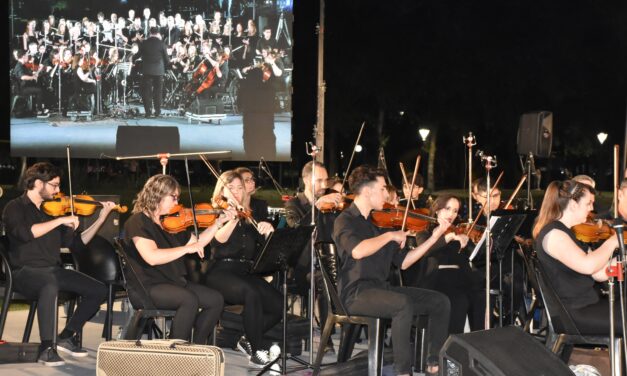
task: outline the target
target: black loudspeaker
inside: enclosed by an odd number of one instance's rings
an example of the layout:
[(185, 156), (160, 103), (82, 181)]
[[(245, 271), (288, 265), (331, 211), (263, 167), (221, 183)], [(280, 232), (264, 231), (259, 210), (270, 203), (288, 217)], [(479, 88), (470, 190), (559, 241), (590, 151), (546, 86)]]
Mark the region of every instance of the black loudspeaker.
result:
[(123, 156), (151, 155), (162, 153), (178, 153), (180, 150), (180, 137), (178, 127), (164, 126), (118, 126), (116, 136), (116, 156)]
[(452, 335), (448, 338), (440, 352), (440, 375), (455, 376), (530, 376), (573, 376), (572, 372), (567, 365), (538, 341), (517, 327), (505, 327), (484, 331), (480, 331), (458, 335)]
[[(113, 238), (119, 236), (120, 228), (119, 212), (113, 210), (102, 225), (97, 233), (108, 241), (113, 245)], [(101, 209), (98, 207), (93, 215), (85, 217), (80, 217), (81, 221), (81, 228), (86, 229), (94, 223), (97, 219)], [(94, 200), (102, 202), (105, 201), (111, 201), (117, 204), (120, 202), (120, 195), (89, 195), (94, 198)]]
[(532, 154), (536, 157), (544, 158), (548, 158), (551, 153), (553, 129), (553, 113), (546, 111), (524, 113), (520, 119), (517, 138), (517, 150), (518, 154), (525, 155)]
[(224, 103), (221, 99), (217, 98), (205, 98), (197, 97), (195, 101), (192, 104), (190, 110), (193, 114), (202, 115), (225, 114)]

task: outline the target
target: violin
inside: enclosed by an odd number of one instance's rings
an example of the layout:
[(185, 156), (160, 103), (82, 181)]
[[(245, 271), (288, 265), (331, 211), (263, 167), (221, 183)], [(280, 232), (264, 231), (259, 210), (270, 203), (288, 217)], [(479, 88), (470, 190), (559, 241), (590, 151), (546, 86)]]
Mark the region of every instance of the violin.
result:
[[(71, 212), (71, 198), (61, 193), (57, 193), (52, 200), (44, 201), (42, 204), (42, 208), (45, 213), (51, 216), (59, 216), (67, 214)], [(87, 195), (74, 195), (74, 207), (75, 215), (86, 216), (92, 216), (97, 208), (102, 207), (102, 203)], [(112, 210), (115, 210), (121, 213), (127, 212), (127, 207), (125, 206), (116, 205)]]
[(604, 220), (595, 220), (594, 215), (589, 214), (586, 222), (576, 225), (571, 228), (575, 234), (576, 238), (581, 241), (587, 243), (595, 243), (609, 238), (615, 233), (614, 229)]
[(223, 212), (224, 208), (214, 208), (210, 203), (201, 203), (194, 205), (194, 212), (191, 208), (185, 208), (181, 203), (173, 207), (168, 214), (161, 217), (161, 224), (165, 230), (171, 233), (177, 233), (182, 231), (194, 224), (194, 216), (193, 211), (196, 215), (196, 221), (199, 227), (204, 228), (212, 226), (215, 222), (219, 215)]
[[(354, 200), (355, 196), (354, 194), (342, 195), (342, 199), (339, 203), (329, 202), (325, 202), (320, 205), (319, 211), (323, 213), (333, 213), (340, 212), (349, 207)], [(322, 196), (334, 193), (340, 193), (335, 190), (328, 188)]]
[[(405, 207), (396, 207), (386, 202), (382, 210), (376, 210), (371, 213), (373, 224), (378, 227), (383, 228), (401, 228), (403, 221), (405, 211)], [(425, 208), (418, 209), (412, 209), (408, 211), (406, 227), (407, 230), (415, 232), (421, 232), (427, 230), (430, 224), (437, 223), (437, 219), (428, 215), (429, 210)]]

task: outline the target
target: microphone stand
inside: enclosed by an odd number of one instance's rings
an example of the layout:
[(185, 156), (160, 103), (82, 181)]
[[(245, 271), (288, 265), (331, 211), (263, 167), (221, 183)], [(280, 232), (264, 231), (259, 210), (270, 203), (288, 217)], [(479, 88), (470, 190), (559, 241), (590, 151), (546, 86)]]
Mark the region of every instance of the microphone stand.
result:
[(475, 144), (476, 146), (476, 138), (471, 131), (467, 136), (462, 136), (463, 142), (468, 148), (468, 193), (468, 222), (471, 223), (473, 217), (472, 208), (472, 155), (473, 157), (472, 149)]
[(485, 320), (484, 324), (486, 330), (490, 329), (490, 270), (491, 272), (490, 263), (490, 258), (492, 242), (491, 235), (491, 200), (490, 177), (490, 173), (491, 169), (497, 166), (496, 156), (487, 156), (480, 150), (478, 154), (480, 157), (486, 170), (487, 191), (487, 199), (486, 204), (487, 210), (485, 210), (486, 218), (485, 242), (486, 256), (486, 272), (485, 277), (486, 281), (485, 300), (486, 298)]
[(218, 156), (217, 160), (218, 159), (224, 159), (224, 157), (230, 157), (232, 151), (216, 151), (210, 152), (205, 152), (178, 153), (161, 153), (148, 155), (126, 156), (121, 156), (111, 157), (101, 153), (101, 157), (105, 157), (117, 160), (140, 159), (159, 158), (162, 166), (162, 173), (166, 175), (166, 168), (169, 158), (173, 157), (177, 157), (198, 156), (205, 155)]
[(616, 266), (612, 267), (611, 264), (607, 269), (609, 294), (610, 334), (610, 344), (609, 348), (611, 368), (611, 374), (615, 376), (616, 366), (614, 359), (616, 349), (614, 348), (615, 334), (615, 323), (614, 306), (615, 302), (614, 291), (614, 278), (618, 279), (619, 287), (619, 291), (621, 314), (621, 319), (623, 334), (623, 355), (627, 360), (627, 353), (625, 353), (627, 346), (624, 339), (627, 333), (625, 307), (625, 298), (623, 292), (624, 270), (624, 264), (626, 259), (625, 240), (623, 232), (625, 228), (625, 224), (621, 218), (616, 218), (612, 226), (617, 235), (619, 246), (619, 251)]
[(310, 245), (310, 255), (311, 259), (310, 268), (310, 283), (309, 302), (308, 306), (310, 323), (309, 328), (309, 367), (314, 363), (314, 348), (313, 344), (314, 334), (314, 330), (313, 326), (314, 318), (315, 269), (314, 265), (315, 255), (314, 245), (317, 234), (317, 229), (315, 220), (316, 216), (315, 196), (316, 190), (315, 181), (316, 183), (316, 177), (315, 173), (316, 169), (316, 157), (320, 150), (316, 145), (311, 142), (306, 144), (306, 152), (312, 159), (313, 163), (311, 177), (312, 196), (311, 215), (311, 220), (310, 224), (314, 230), (312, 231)]

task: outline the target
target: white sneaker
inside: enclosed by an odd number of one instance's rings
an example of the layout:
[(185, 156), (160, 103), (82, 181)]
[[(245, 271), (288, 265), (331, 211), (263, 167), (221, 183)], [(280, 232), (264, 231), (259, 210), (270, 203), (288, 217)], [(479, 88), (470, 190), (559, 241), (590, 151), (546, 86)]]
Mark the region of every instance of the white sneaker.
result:
[(279, 344), (274, 344), (270, 347), (269, 352), (269, 357), (270, 361), (273, 361), (279, 357), (281, 353), (281, 348), (277, 345)]

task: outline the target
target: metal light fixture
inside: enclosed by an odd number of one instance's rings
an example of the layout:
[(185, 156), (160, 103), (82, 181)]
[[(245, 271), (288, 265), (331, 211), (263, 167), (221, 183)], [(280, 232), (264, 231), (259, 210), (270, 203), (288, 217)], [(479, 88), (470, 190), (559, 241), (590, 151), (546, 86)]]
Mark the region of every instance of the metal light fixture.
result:
[(608, 136), (608, 134), (604, 132), (601, 132), (597, 134), (597, 138), (600, 144), (602, 145), (606, 140)]
[(360, 152), (364, 149), (363, 148), (360, 144), (357, 144), (355, 147), (355, 152), (359, 153)]

